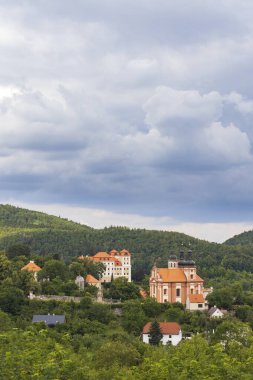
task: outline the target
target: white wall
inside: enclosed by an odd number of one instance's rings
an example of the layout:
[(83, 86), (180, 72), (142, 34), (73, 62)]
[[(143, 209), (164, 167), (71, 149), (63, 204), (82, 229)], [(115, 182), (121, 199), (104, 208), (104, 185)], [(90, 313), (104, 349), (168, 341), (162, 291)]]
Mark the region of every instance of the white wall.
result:
[[(165, 345), (169, 343), (167, 342), (171, 342), (172, 345), (175, 346), (182, 340), (182, 334), (181, 329), (178, 335), (171, 335), (164, 334), (162, 339), (161, 341), (163, 345)], [(149, 344), (149, 334), (143, 334), (143, 342)]]

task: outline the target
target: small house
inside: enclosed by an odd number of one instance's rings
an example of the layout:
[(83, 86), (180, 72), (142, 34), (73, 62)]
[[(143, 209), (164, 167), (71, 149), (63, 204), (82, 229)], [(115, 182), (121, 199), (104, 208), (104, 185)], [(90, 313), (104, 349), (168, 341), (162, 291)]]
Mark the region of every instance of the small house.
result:
[(196, 310), (202, 311), (207, 310), (208, 306), (208, 304), (206, 300), (204, 298), (203, 294), (189, 294), (189, 295), (186, 302), (186, 308), (191, 311), (198, 311)]
[(37, 273), (43, 268), (41, 268), (35, 263), (33, 262), (35, 261), (30, 261), (28, 264), (21, 268), (21, 270), (25, 270), (33, 274), (35, 280), (37, 281)]
[[(159, 322), (159, 325), (162, 336), (161, 342), (163, 345), (170, 344), (174, 346), (176, 346), (182, 339), (182, 333), (181, 328), (179, 324), (175, 322)], [(143, 327), (142, 338), (143, 342), (149, 344), (149, 338), (150, 338), (149, 334), (151, 326), (151, 322), (149, 322)]]
[(209, 309), (208, 314), (210, 318), (220, 318), (224, 317), (225, 311), (218, 308), (219, 307), (214, 306)]

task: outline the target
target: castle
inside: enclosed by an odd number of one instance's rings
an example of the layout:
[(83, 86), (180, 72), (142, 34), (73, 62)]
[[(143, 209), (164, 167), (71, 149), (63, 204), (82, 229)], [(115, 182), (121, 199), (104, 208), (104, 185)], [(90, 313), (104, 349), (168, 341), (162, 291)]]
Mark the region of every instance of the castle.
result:
[(99, 252), (92, 256), (84, 257), (86, 256), (80, 256), (79, 259), (83, 259), (87, 258), (95, 262), (101, 262), (105, 266), (105, 270), (101, 279), (100, 278), (100, 282), (111, 282), (112, 278), (115, 279), (121, 277), (127, 278), (128, 282), (131, 282), (131, 254), (126, 249), (120, 250), (122, 251), (113, 250), (108, 253), (106, 252)]
[(155, 265), (152, 269), (149, 284), (150, 282), (150, 296), (156, 299), (160, 303), (171, 302), (169, 303), (179, 302), (186, 306), (187, 310), (207, 310), (208, 305), (205, 299), (208, 292), (204, 287), (204, 281), (196, 272), (196, 265), (192, 258), (192, 252), (190, 249), (188, 252), (187, 258), (184, 257), (184, 252), (180, 251), (180, 257), (179, 261), (175, 255), (171, 256), (168, 262), (168, 268), (157, 268)]

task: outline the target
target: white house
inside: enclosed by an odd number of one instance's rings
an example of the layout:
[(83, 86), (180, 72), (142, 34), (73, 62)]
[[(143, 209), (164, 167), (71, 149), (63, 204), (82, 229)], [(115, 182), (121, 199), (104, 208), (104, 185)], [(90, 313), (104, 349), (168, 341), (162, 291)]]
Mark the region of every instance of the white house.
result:
[(224, 311), (220, 310), (218, 307), (214, 306), (215, 307), (210, 308), (208, 312), (209, 317), (212, 318), (222, 318), (224, 315), (225, 314)]
[[(176, 346), (182, 339), (182, 333), (181, 328), (179, 324), (175, 322), (159, 322), (160, 330), (163, 336), (161, 340), (162, 345), (170, 344), (174, 346)], [(142, 338), (143, 342), (149, 344), (149, 335), (151, 324), (151, 322), (149, 322), (143, 327)]]

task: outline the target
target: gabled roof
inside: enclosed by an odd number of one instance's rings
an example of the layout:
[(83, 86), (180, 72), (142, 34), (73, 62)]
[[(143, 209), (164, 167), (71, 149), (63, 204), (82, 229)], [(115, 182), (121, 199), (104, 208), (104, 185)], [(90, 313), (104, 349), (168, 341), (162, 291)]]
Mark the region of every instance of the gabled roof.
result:
[(120, 254), (124, 256), (131, 256), (130, 252), (128, 250), (124, 249), (120, 251)]
[(116, 250), (114, 249), (110, 251), (110, 254), (113, 256), (117, 255), (120, 253)]
[[(179, 324), (175, 322), (159, 322), (160, 329), (162, 334), (171, 335), (178, 335), (180, 332), (181, 328)], [(143, 334), (148, 334), (150, 330), (151, 324), (151, 322), (149, 322), (144, 326), (143, 330)]]
[(110, 255), (106, 252), (100, 252), (96, 253), (93, 257), (103, 258), (104, 257), (110, 257)]
[(37, 272), (41, 270), (43, 268), (40, 268), (36, 263), (35, 265), (34, 261), (30, 261), (29, 263), (22, 268), (20, 269), (22, 270), (26, 270), (30, 272)]
[(55, 325), (59, 323), (65, 323), (65, 316), (63, 315), (34, 315), (33, 318), (32, 322), (43, 322), (48, 325)]
[(99, 283), (99, 282), (96, 278), (89, 274), (90, 275), (87, 275), (85, 280), (87, 284), (88, 283)]
[(205, 300), (203, 296), (203, 294), (190, 294), (189, 297), (190, 303), (204, 303), (205, 301)]
[(196, 274), (194, 279), (189, 281), (194, 281), (192, 282), (196, 281), (200, 282), (204, 282), (204, 281), (200, 276)]
[(222, 310), (217, 307), (213, 306), (215, 307), (211, 307), (208, 311), (208, 315), (212, 316), (217, 310), (223, 314), (224, 314)]
[(164, 282), (186, 282), (187, 280), (183, 270), (176, 268), (158, 268), (158, 272)]

